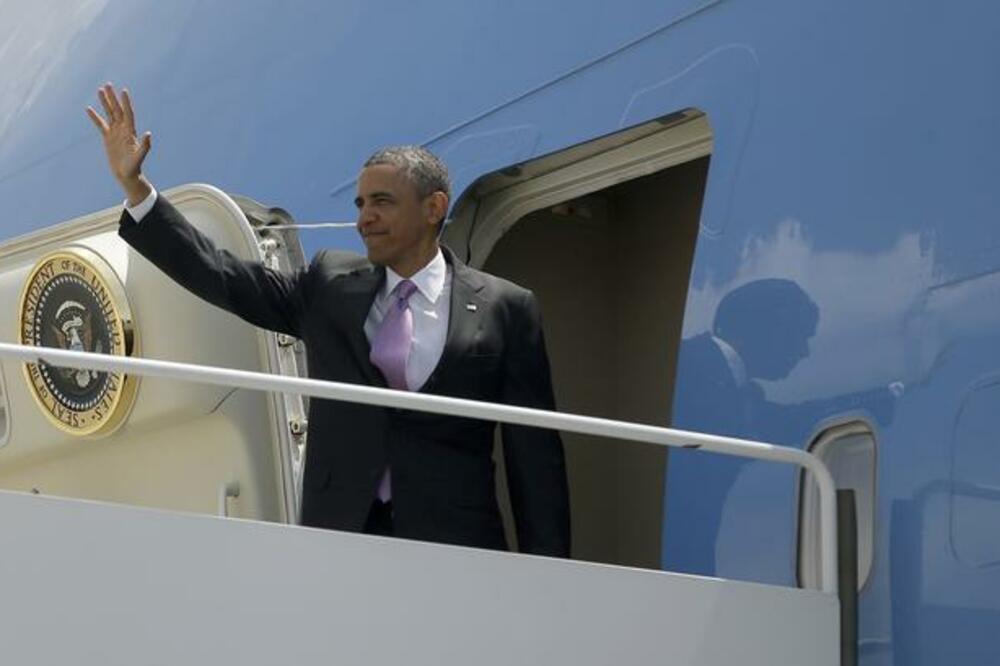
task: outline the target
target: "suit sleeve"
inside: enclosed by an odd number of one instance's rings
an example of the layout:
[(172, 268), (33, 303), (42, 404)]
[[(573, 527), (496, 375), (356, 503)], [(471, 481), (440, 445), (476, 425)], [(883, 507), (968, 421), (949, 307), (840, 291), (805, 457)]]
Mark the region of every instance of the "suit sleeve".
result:
[(136, 223), (127, 211), (123, 211), (118, 234), (137, 251), (185, 289), (206, 301), (230, 312), (259, 327), (300, 337), (301, 318), (305, 308), (304, 282), (307, 274), (305, 270), (290, 274), (268, 268), (259, 261), (242, 260), (226, 250), (217, 248), (214, 243), (186, 220), (182, 214), (161, 195), (141, 223)]
[[(529, 427), (504, 424), (502, 428), (503, 446), (509, 489), (521, 552), (569, 558), (571, 540), (568, 490), (563, 447), (559, 434), (555, 431)], [(522, 301), (511, 313), (512, 329), (504, 355), (503, 401), (507, 404), (550, 410), (555, 409), (549, 364), (544, 342), (539, 311), (534, 296), (526, 291)]]

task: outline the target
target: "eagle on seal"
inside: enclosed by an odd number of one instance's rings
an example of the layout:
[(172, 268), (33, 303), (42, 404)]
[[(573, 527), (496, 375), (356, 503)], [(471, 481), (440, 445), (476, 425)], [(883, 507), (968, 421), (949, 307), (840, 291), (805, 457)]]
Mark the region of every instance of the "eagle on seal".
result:
[[(76, 351), (92, 351), (96, 353), (103, 353), (100, 341), (94, 346), (93, 322), (91, 313), (81, 304), (75, 301), (65, 301), (57, 310), (54, 323), (50, 323), (50, 329), (54, 335), (60, 348)], [(64, 379), (72, 382), (81, 389), (86, 389), (99, 375), (98, 371), (91, 370), (67, 368), (59, 368), (58, 372)]]

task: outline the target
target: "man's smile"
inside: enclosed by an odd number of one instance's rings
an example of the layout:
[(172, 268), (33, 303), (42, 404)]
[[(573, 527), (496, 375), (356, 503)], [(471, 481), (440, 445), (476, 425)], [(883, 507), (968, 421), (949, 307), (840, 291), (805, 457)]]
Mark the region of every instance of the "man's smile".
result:
[(389, 235), (389, 231), (362, 231), (361, 234), (363, 238), (366, 242), (370, 239)]

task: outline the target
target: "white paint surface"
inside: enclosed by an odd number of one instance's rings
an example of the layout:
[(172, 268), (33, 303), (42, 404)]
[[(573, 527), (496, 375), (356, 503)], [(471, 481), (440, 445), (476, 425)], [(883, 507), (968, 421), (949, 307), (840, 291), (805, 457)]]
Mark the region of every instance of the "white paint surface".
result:
[(519, 664), (572, 665), (667, 664), (710, 666), (793, 664), (836, 665), (838, 605), (834, 597), (816, 592), (364, 536), (267, 523), (232, 520), (5, 492), (0, 500), (0, 652), (4, 664), (146, 665), (151, 664), (219, 664), (262, 665), (351, 664), (464, 665)]

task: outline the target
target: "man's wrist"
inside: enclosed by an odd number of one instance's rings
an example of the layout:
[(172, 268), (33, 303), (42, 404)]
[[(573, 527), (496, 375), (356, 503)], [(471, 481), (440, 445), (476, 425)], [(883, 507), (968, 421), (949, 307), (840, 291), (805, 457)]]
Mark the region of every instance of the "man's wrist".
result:
[(154, 206), (158, 197), (155, 187), (151, 187), (149, 195), (141, 202), (136, 205), (130, 205), (128, 201), (124, 202), (125, 209), (128, 214), (136, 224), (139, 224), (152, 209)]
[(119, 181), (126, 194), (128, 207), (134, 207), (140, 204), (150, 195), (153, 190), (151, 183), (140, 173), (137, 177)]

